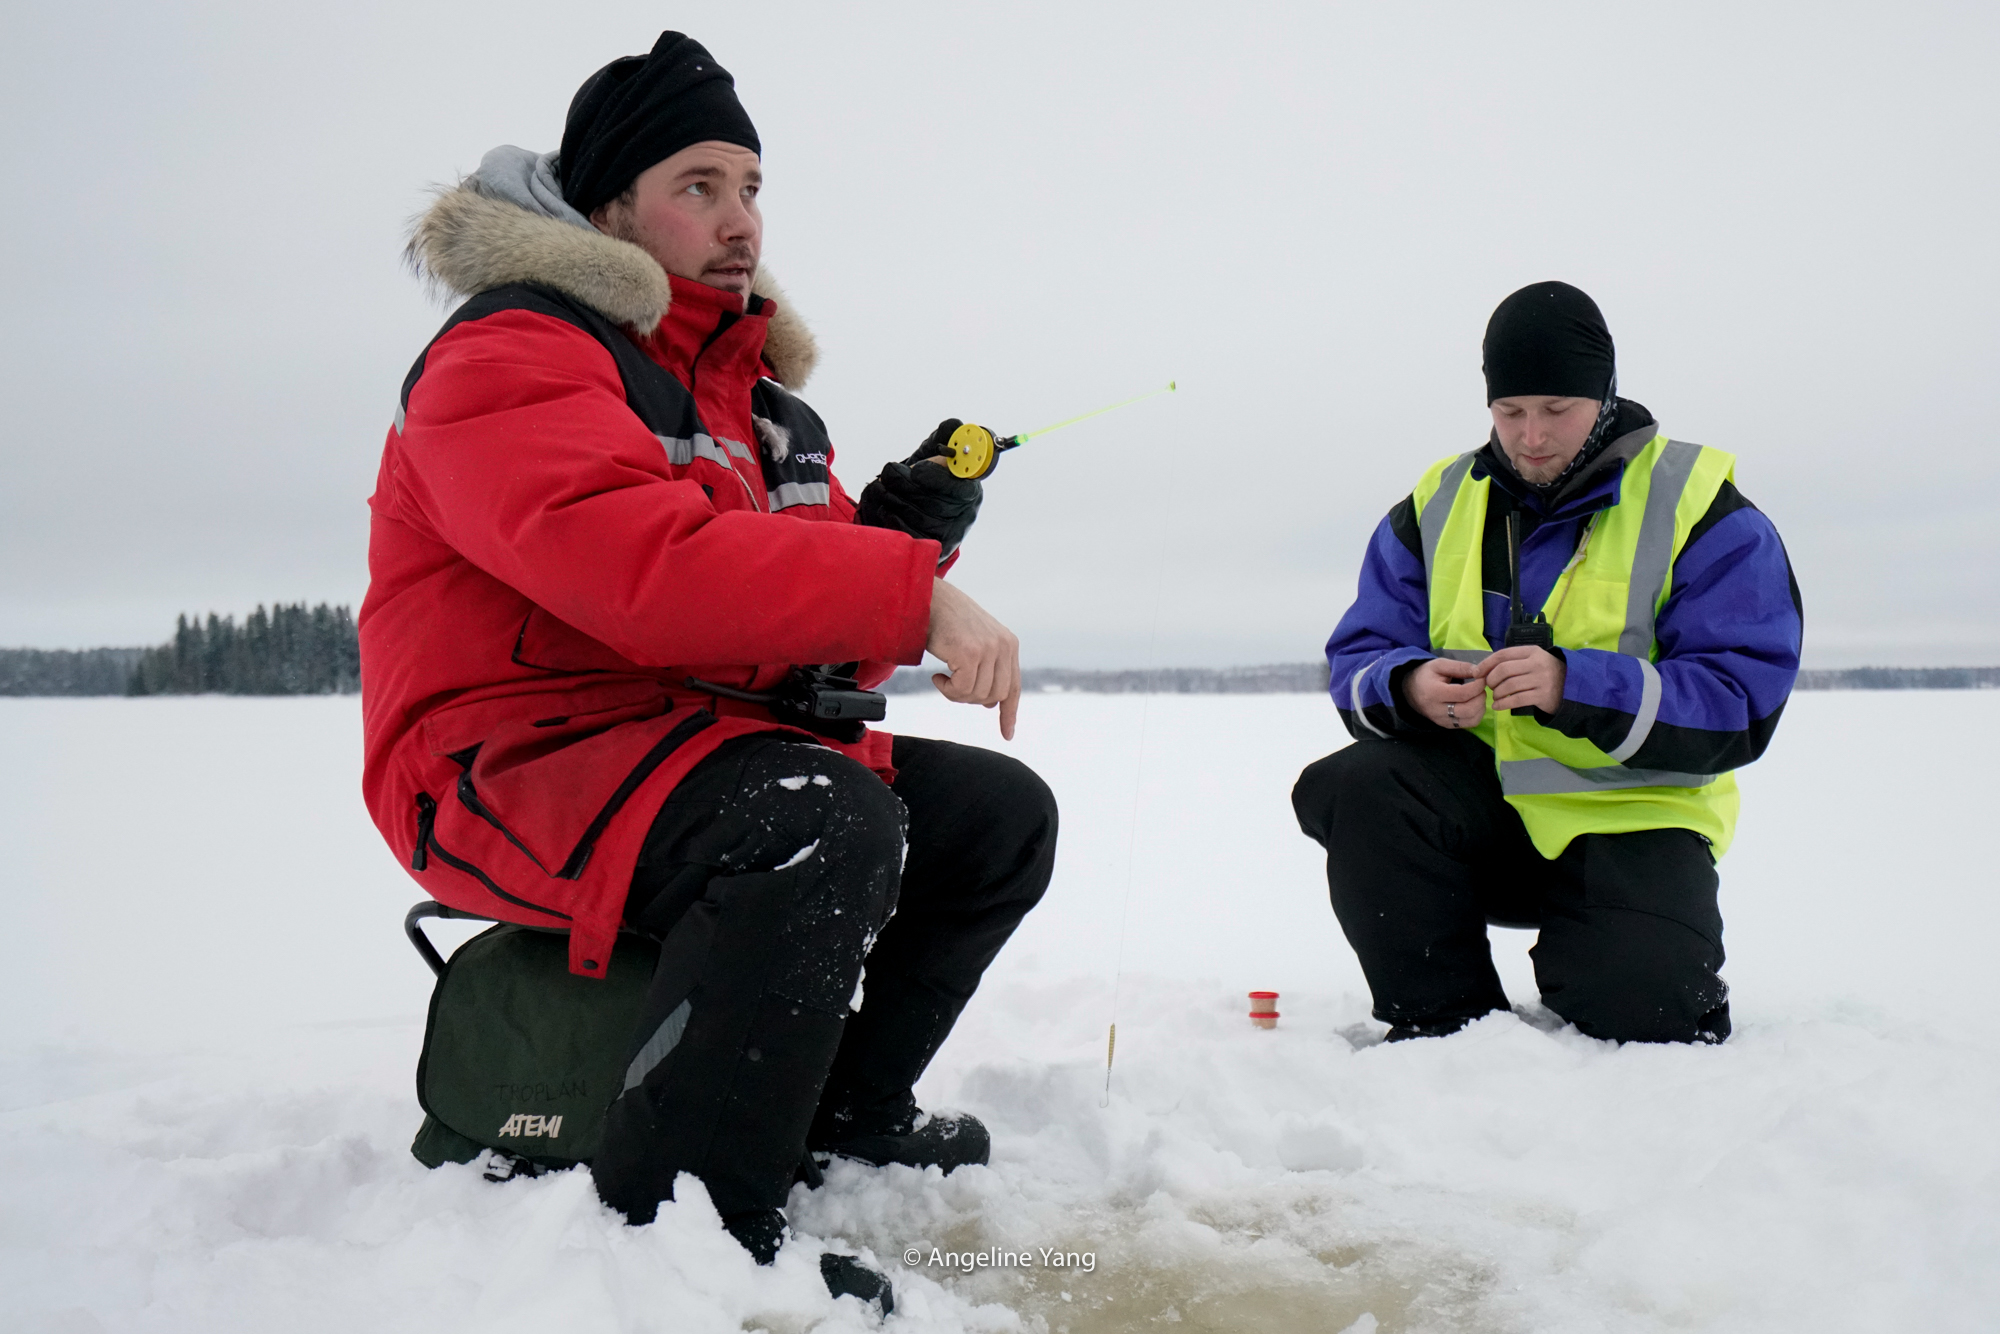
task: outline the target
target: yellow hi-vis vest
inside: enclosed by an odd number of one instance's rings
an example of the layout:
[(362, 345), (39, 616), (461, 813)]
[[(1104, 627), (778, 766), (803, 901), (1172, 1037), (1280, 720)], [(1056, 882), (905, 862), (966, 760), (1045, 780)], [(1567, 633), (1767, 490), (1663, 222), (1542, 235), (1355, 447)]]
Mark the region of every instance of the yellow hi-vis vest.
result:
[[(1533, 843), (1544, 858), (1554, 859), (1578, 835), (1686, 827), (1708, 839), (1719, 859), (1733, 835), (1740, 800), (1733, 774), (1694, 774), (1627, 767), (1656, 721), (1661, 695), (1654, 621), (1671, 588), (1674, 560), (1735, 466), (1732, 454), (1656, 435), (1625, 467), (1618, 503), (1596, 514), (1541, 610), (1552, 626), (1557, 647), (1619, 652), (1637, 659), (1644, 681), (1642, 700), (1629, 735), (1612, 751), (1490, 707), (1472, 732), (1493, 747), (1504, 797), (1520, 814)], [(1485, 635), (1481, 547), (1492, 480), (1470, 480), (1474, 452), (1434, 463), (1414, 489), (1428, 589), (1430, 645), (1439, 656), (1475, 663), (1492, 652)]]

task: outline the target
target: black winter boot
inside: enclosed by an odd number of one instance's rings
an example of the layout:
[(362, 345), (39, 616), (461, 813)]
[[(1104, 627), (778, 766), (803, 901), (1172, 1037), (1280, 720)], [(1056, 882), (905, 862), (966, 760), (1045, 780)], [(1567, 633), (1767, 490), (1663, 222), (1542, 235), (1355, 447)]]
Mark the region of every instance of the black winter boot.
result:
[(962, 1165), (988, 1163), (991, 1141), (985, 1126), (967, 1113), (927, 1114), (919, 1109), (911, 1089), (952, 1026), (964, 1002), (939, 996), (928, 987), (893, 977), (878, 983), (871, 980), (862, 1012), (850, 1018), (806, 1142), (816, 1154), (840, 1156), (880, 1166), (895, 1162), (919, 1168), (936, 1165), (947, 1173)]
[(1420, 1023), (1399, 1023), (1392, 1026), (1385, 1036), (1384, 1042), (1393, 1043), (1422, 1038), (1449, 1036), (1458, 1032), (1472, 1022), (1472, 1016), (1454, 1016)]
[(990, 1134), (981, 1122), (970, 1114), (950, 1112), (931, 1114), (919, 1111), (912, 1095), (904, 1094), (901, 1105), (885, 1116), (881, 1112), (862, 1122), (849, 1117), (823, 1116), (808, 1144), (814, 1152), (884, 1166), (894, 1163), (920, 1168), (936, 1166), (947, 1174), (963, 1165), (987, 1165), (990, 1155)]

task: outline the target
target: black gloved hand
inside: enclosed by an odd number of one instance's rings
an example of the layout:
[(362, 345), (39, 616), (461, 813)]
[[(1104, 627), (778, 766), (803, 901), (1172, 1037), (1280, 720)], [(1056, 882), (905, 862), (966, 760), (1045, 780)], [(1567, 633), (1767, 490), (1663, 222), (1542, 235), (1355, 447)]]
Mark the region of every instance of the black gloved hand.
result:
[(857, 523), (900, 531), (914, 537), (939, 541), (942, 561), (956, 550), (976, 518), (984, 494), (981, 481), (956, 477), (944, 463), (926, 462), (943, 454), (946, 440), (963, 424), (957, 419), (946, 419), (905, 462), (886, 464), (880, 475), (864, 489), (857, 505)]

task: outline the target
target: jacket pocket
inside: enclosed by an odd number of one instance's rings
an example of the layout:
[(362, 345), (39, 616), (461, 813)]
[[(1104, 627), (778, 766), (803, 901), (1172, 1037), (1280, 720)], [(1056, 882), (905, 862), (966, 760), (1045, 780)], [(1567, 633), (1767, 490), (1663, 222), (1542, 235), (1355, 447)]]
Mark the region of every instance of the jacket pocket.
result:
[(533, 607), (522, 623), (511, 656), (515, 664), (540, 670), (571, 673), (639, 673), (646, 669), (620, 654), (614, 649), (539, 607)]
[(422, 723), (425, 748), (431, 756), (451, 759), (464, 768), (470, 762), (463, 757), (484, 747), (504, 732), (524, 733), (551, 749), (631, 719), (656, 716), (672, 708), (664, 685), (654, 678), (627, 676), (597, 680), (538, 683), (532, 692), (484, 697), (448, 705), (431, 712)]
[(415, 799), (418, 821), (418, 841), (411, 857), (411, 869), (421, 872), (428, 870), (432, 857), (444, 865), (474, 878), (494, 897), (521, 908), (566, 921), (572, 920), (571, 915), (535, 902), (509, 892), (476, 864), (451, 852), (439, 841), (436, 829), (438, 802), (427, 793), (419, 792)]
[[(465, 766), (455, 785), (459, 804), (503, 836), (516, 849), (531, 860), (543, 874), (567, 881), (579, 879), (605, 829), (648, 777), (691, 737), (717, 720), (707, 710), (695, 710), (688, 713), (640, 755), (586, 822), (555, 869), (494, 812), (480, 794), (475, 775), (480, 747), (453, 757)], [(568, 723), (569, 719), (552, 719), (529, 726)]]
[(452, 761), (452, 770), (433, 765), (422, 786), (455, 804), (447, 813), (455, 819), (480, 822), (455, 836), (451, 818), (443, 822), (448, 842), (475, 842), (514, 867), (503, 876), (512, 883), (533, 868), (533, 876), (577, 880), (605, 829), (643, 783), (685, 740), (715, 720), (705, 711), (677, 709), (659, 681), (627, 678), (472, 703), (441, 711), (427, 722), (427, 742), (435, 757)]

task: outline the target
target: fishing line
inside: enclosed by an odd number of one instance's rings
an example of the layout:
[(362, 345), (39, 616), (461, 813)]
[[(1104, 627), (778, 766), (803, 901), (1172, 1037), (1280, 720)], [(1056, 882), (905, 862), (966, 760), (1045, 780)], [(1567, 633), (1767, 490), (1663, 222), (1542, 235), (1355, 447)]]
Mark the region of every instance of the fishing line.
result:
[(962, 423), (945, 442), (939, 458), (957, 476), (967, 479), (980, 479), (990, 475), (998, 463), (1001, 453), (1016, 448), (1030, 440), (1145, 400), (1162, 393), (1176, 393), (1178, 382), (1170, 381), (1167, 385), (1081, 414), (1035, 431), (1002, 437), (983, 425), (970, 422)]
[[(1114, 986), (1108, 1027), (1105, 1080), (1099, 1108), (1109, 1107), (1116, 1040), (1116, 1021), (1122, 986), (1122, 968), (1136, 869), (1136, 855), (1147, 748), (1152, 690), (1142, 692), (1141, 714), (1128, 833), (1128, 857), (1115, 956)], [(1165, 580), (1164, 569), (1169, 524), (1161, 522), (1155, 559), (1147, 663), (1155, 662)], [(1143, 398), (1177, 389), (1173, 382), (1164, 388), (1138, 397)]]
[(1162, 393), (1177, 392), (1177, 381), (1170, 381), (1167, 385), (1078, 415), (1035, 431), (1021, 433), (1013, 438), (1017, 442), (1022, 442), (1089, 419), (1139, 402)]
[[(985, 426), (970, 422), (961, 423), (945, 442), (939, 458), (956, 477), (979, 480), (992, 474), (1002, 453), (1035, 438), (1166, 393), (1177, 393), (1177, 380), (1165, 385), (1032, 431), (1002, 438)], [(1142, 691), (1141, 715), (1129, 829), (1127, 865), (1115, 958), (1113, 993), (1107, 1035), (1105, 1084), (1101, 1107), (1108, 1107), (1116, 1043), (1116, 1020), (1122, 985), (1123, 957), (1135, 878), (1139, 812), (1142, 800), (1152, 690)], [(1164, 558), (1169, 525), (1161, 524), (1155, 560), (1147, 662), (1155, 660), (1164, 587)]]

